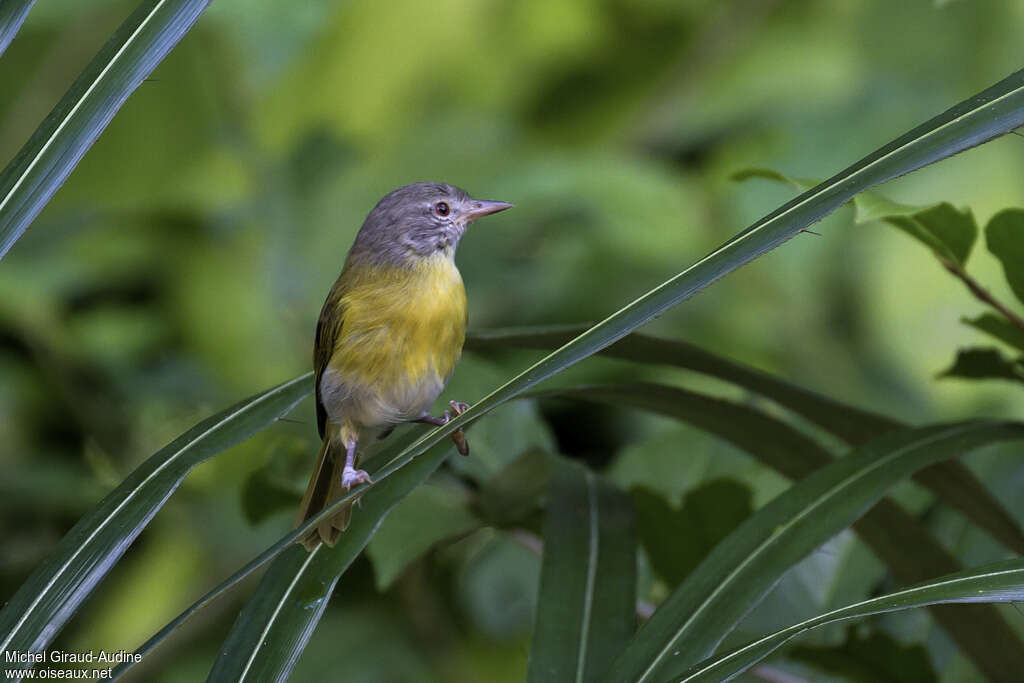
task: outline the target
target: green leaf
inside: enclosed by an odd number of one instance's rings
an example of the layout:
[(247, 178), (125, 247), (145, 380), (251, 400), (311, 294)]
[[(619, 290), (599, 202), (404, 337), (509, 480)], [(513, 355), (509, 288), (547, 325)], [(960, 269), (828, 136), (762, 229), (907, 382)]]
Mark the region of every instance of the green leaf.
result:
[[(960, 211), (947, 202), (925, 206), (912, 206), (898, 203), (871, 192), (863, 192), (851, 200), (855, 210), (855, 224), (861, 224), (874, 221), (888, 222), (926, 245), (942, 260), (961, 266), (965, 265), (978, 233), (978, 228), (970, 210)], [(731, 176), (736, 180), (759, 178), (785, 183), (801, 191), (812, 185), (813, 181), (793, 180), (771, 169), (747, 169)]]
[(1024, 302), (1024, 209), (1007, 209), (998, 213), (990, 220), (985, 229), (987, 245), (990, 252), (998, 258), (1002, 264), (1007, 281), (1019, 301)]
[[(420, 455), (458, 429), (463, 428), (546, 379), (605, 348), (732, 271), (785, 242), (802, 229), (829, 214), (859, 192), (979, 144), (1024, 125), (1024, 69), (964, 101), (886, 145), (820, 185), (780, 207), (695, 264), (623, 308), (536, 363), (476, 403), (471, 409), (417, 440), (374, 475), (377, 487)], [(239, 580), (275, 554), (279, 546), (294, 535), (290, 534), (238, 572), (231, 580)], [(367, 487), (361, 485), (324, 512), (323, 516), (362, 495)], [(181, 621), (218, 593), (218, 587), (179, 617)]]
[(932, 666), (927, 649), (920, 643), (902, 645), (886, 632), (873, 632), (865, 636), (859, 636), (855, 627), (847, 627), (845, 643), (828, 646), (800, 646), (792, 648), (787, 654), (791, 658), (807, 663), (824, 672), (841, 677), (845, 680), (863, 683), (938, 683), (938, 678)]
[(559, 460), (554, 468), (549, 506), (544, 526), (544, 552), (535, 627), (531, 647), (527, 680), (533, 683), (552, 681), (598, 681), (635, 630), (636, 570), (636, 545), (631, 504), (628, 497), (601, 481), (590, 471), (574, 463)]
[(407, 566), (424, 554), (437, 543), (445, 539), (462, 535), (481, 526), (481, 522), (468, 510), (466, 502), (452, 491), (437, 486), (425, 485), (413, 491), (393, 509), (367, 547), (367, 554), (373, 563), (378, 591), (384, 591), (398, 578)]
[(672, 588), (679, 584), (713, 548), (753, 512), (752, 493), (747, 486), (729, 479), (716, 479), (686, 493), (681, 509), (674, 509), (657, 493), (643, 486), (632, 490), (634, 508), (636, 512), (638, 535), (654, 570)]
[(361, 496), (362, 505), (352, 516), (352, 522), (333, 549), (321, 544), (308, 553), (300, 546), (292, 546), (274, 561), (233, 626), (210, 673), (208, 681), (286, 681), (321, 617), (338, 580), (365, 547), (391, 509), (427, 479), (451, 451), (451, 443), (438, 445), (389, 477), (381, 477)]
[(242, 441), (287, 413), (312, 391), (311, 372), (253, 397), (204, 420), (149, 458), (73, 527), (44, 562), (37, 568), (0, 613), (0, 654), (11, 651), (36, 652), (44, 650), (85, 599), (119, 559), (194, 466)]
[[(562, 390), (561, 396), (598, 400), (619, 406), (637, 408), (680, 419), (730, 442), (790, 479), (801, 480), (833, 461), (827, 451), (786, 424), (749, 407), (675, 388), (648, 384), (607, 387), (578, 387)], [(901, 583), (917, 583), (941, 573), (952, 573), (961, 569), (958, 561), (900, 506), (888, 499), (882, 499), (854, 524), (855, 531)], [(1022, 649), (1020, 643), (1002, 616), (984, 604), (959, 608), (955, 614), (942, 608), (930, 608), (932, 615), (960, 647), (983, 671), (996, 672), (1024, 665), (1024, 661), (1007, 660)], [(1014, 519), (1008, 516), (1009, 533), (1018, 533)]]
[(650, 681), (664, 679), (686, 670), (711, 653), (753, 605), (758, 603), (784, 572), (822, 543), (855, 521), (893, 485), (914, 471), (935, 462), (963, 454), (979, 446), (998, 441), (1024, 439), (1024, 424), (995, 422), (970, 422), (913, 429), (880, 437), (800, 481), (747, 520), (706, 558), (655, 612), (614, 665), (606, 680)]
[[(900, 591), (838, 609), (781, 630), (721, 656), (707, 659), (680, 677), (672, 679), (681, 683), (717, 683), (732, 679), (766, 657), (792, 638), (810, 629), (843, 620), (937, 604), (955, 603), (1015, 602), (1024, 600), (1024, 561), (1019, 558), (981, 568), (944, 576)], [(997, 680), (1014, 680), (1021, 669), (1005, 671)]]
[(18, 32), (36, 0), (4, 0), (0, 5), (0, 56), (2, 56), (8, 46)]
[(497, 526), (521, 525), (541, 509), (543, 500), (550, 487), (550, 457), (540, 450), (529, 450), (482, 484), (474, 502), (474, 507), (478, 515), (488, 523)]
[(195, 23), (211, 0), (145, 0), (126, 20), (89, 64), (15, 157), (0, 175), (0, 259), (11, 248), (65, 180), (126, 100)]
[(998, 349), (992, 348), (976, 348), (960, 349), (952, 366), (938, 375), (944, 378), (950, 377), (972, 379), (1000, 379), (1024, 382), (1024, 360), (1020, 359), (1012, 360), (1005, 357)]
[(961, 318), (961, 322), (982, 331), (999, 340), (1024, 352), (1024, 330), (1014, 325), (1002, 317), (991, 313), (985, 313), (973, 319)]

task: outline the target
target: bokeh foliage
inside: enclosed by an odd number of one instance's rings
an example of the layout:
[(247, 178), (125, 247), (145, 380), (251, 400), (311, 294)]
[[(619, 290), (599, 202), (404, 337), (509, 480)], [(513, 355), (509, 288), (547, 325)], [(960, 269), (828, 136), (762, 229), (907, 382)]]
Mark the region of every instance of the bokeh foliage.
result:
[[(439, 177), (518, 207), (470, 233), (459, 252), (475, 327), (576, 322), (601, 317), (699, 256), (787, 195), (765, 184), (733, 185), (729, 174), (748, 165), (770, 166), (798, 176), (824, 174), (1019, 66), (1011, 46), (1024, 26), (1024, 12), (1014, 3), (853, 2), (826, 7), (810, 2), (309, 3), (286, 12), (278, 4), (217, 0), (199, 25), (135, 95), (1, 269), (0, 330), (0, 447), (6, 472), (0, 518), (6, 546), (0, 588), (9, 595), (77, 518), (140, 460), (219, 406), (306, 371), (313, 318), (362, 217), (378, 196), (402, 182)], [(844, 210), (818, 238), (807, 234), (651, 325), (658, 333), (700, 343), (828, 394), (913, 422), (976, 415), (1015, 415), (1024, 404), (1018, 384), (933, 381), (959, 347), (982, 337), (957, 321), (986, 311), (918, 245), (878, 223), (859, 224)], [(365, 679), (521, 680), (539, 561), (508, 535), (453, 525), (457, 537), (395, 577), (360, 558), (345, 579), (317, 638), (336, 633), (327, 648), (312, 646), (295, 676), (311, 680), (341, 654), (366, 652), (369, 642), (394, 644), (383, 662), (365, 662)], [(282, 534), (315, 449), (313, 427), (284, 422), (197, 471), (57, 645), (130, 648), (201, 590)], [(434, 484), (457, 501), (467, 475), (483, 481), (533, 449), (562, 452), (608, 470), (621, 486), (636, 482), (674, 508), (723, 477), (760, 506), (786, 485), (780, 477), (723, 442), (670, 421), (587, 404), (511, 404), (473, 429), (474, 459), (453, 462)], [(131, 6), (118, 2), (38, 5), (0, 63), (0, 153), (11, 155)], [(1023, 205), (1021, 140), (1010, 137), (900, 181), (884, 191), (905, 203), (969, 205), (981, 225), (1006, 207)], [(888, 580), (882, 568), (857, 540), (844, 536), (797, 567), (745, 623), (748, 635), (865, 594)], [(963, 562), (974, 565), (1003, 556), (991, 539), (909, 484), (899, 496)], [(932, 666), (952, 677), (969, 670), (924, 616), (873, 621), (878, 632), (929, 646)], [(448, 393), (473, 401), (523, 365), (524, 355), (466, 357)], [(967, 460), (1020, 519), (1021, 470), (1009, 453), (993, 450)], [(238, 604), (226, 601), (179, 640), (206, 672)], [(593, 361), (567, 374), (566, 383), (639, 377), (637, 369), (612, 361)], [(1014, 301), (998, 260), (976, 248), (970, 266), (1003, 301)], [(263, 511), (241, 506), (255, 485), (278, 494), (284, 506)], [(686, 376), (687, 384), (745, 401), (738, 391)], [(811, 637), (822, 648), (845, 642), (839, 626)], [(665, 578), (649, 570), (640, 590), (665, 591)], [(681, 372), (641, 370), (639, 379), (678, 380)], [(154, 677), (163, 651), (141, 675)]]

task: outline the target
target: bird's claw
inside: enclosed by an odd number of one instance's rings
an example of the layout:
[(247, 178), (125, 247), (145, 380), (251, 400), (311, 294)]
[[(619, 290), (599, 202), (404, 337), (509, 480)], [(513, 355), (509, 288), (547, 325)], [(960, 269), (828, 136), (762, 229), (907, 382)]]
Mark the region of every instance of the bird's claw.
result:
[[(463, 429), (459, 429), (451, 435), (453, 440), (460, 455), (465, 456), (469, 456), (469, 444), (467, 443)], [(466, 403), (452, 400), (449, 404), (456, 417), (460, 415), (469, 409), (470, 405)], [(444, 414), (448, 417), (448, 411)]]
[(354, 486), (361, 484), (372, 484), (373, 482), (368, 473), (360, 469), (345, 467), (342, 473), (342, 484), (345, 488), (350, 490)]

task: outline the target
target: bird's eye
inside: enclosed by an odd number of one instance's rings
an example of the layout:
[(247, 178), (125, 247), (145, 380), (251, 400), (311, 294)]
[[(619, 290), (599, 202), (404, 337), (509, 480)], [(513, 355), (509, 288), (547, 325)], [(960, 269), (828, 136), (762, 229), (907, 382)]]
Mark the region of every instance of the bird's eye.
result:
[(450, 211), (450, 207), (447, 203), (442, 201), (437, 203), (434, 208), (435, 211), (438, 215), (443, 217), (449, 215)]

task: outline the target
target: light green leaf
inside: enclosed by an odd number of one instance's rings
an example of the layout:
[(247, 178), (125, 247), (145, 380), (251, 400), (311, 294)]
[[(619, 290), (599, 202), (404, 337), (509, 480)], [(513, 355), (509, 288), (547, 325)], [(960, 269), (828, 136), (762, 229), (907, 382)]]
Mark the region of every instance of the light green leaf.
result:
[(3, 0), (0, 4), (0, 56), (2, 56), (8, 46), (18, 32), (36, 0)]
[(436, 486), (424, 485), (413, 491), (393, 509), (367, 547), (367, 553), (373, 564), (378, 591), (385, 591), (398, 578), (408, 565), (420, 557), (437, 543), (445, 539), (459, 536), (481, 526), (481, 522), (469, 510), (466, 503), (456, 492)]
[(196, 22), (211, 0), (145, 0), (126, 20), (89, 64), (15, 157), (0, 175), (0, 259), (11, 248), (65, 180), (126, 100)]
[[(944, 576), (900, 591), (838, 609), (781, 630), (721, 656), (709, 658), (681, 676), (673, 679), (679, 683), (717, 683), (732, 679), (760, 661), (794, 637), (814, 628), (838, 621), (938, 604), (963, 603), (1015, 602), (1024, 600), (1024, 561), (1018, 558), (985, 567)], [(1004, 671), (998, 680), (1013, 680), (1019, 670)]]
[(1024, 352), (1024, 330), (1014, 325), (1002, 317), (991, 313), (986, 313), (972, 319), (961, 317), (961, 322), (982, 331), (999, 340)]
[(998, 258), (1002, 264), (1007, 281), (1019, 301), (1024, 302), (1024, 209), (1007, 209), (997, 214), (990, 220), (985, 229), (987, 245), (990, 252)]
[(194, 466), (242, 441), (287, 413), (312, 391), (311, 372), (250, 398), (203, 421), (149, 458), (73, 527), (0, 612), (0, 654), (11, 651), (36, 652), (44, 650), (95, 587), (110, 570)]
[(802, 480), (752, 516), (715, 549), (654, 614), (615, 663), (606, 681), (660, 681), (683, 672), (710, 654), (750, 608), (758, 603), (784, 572), (819, 545), (855, 521), (893, 485), (920, 467), (963, 454), (989, 442), (1024, 439), (1024, 424), (993, 422), (969, 422), (912, 429), (880, 437)]
[(549, 505), (544, 527), (544, 552), (535, 627), (531, 647), (527, 680), (533, 683), (560, 681), (581, 683), (599, 680), (635, 630), (636, 570), (636, 544), (631, 503), (628, 497), (597, 478), (595, 474), (577, 464), (559, 460), (554, 467)]

